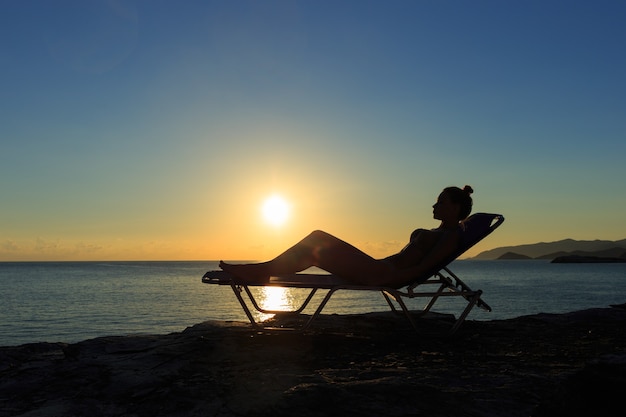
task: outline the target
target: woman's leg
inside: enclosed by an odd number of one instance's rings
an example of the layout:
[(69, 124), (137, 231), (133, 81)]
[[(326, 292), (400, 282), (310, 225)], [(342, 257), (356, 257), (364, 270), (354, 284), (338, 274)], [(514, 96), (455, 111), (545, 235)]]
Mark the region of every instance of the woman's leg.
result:
[(220, 267), (224, 270), (234, 275), (247, 281), (261, 282), (266, 281), (273, 275), (288, 274), (298, 272), (313, 266), (314, 239), (315, 231), (302, 240), (272, 260), (265, 262), (249, 264), (230, 264), (220, 261)]
[(390, 266), (386, 263), (376, 260), (348, 243), (322, 231), (314, 231), (295, 245), (272, 260), (264, 263), (235, 265), (220, 263), (221, 268), (240, 278), (250, 281), (259, 282), (267, 281), (270, 276), (277, 275), (295, 273), (312, 266), (316, 266), (327, 271), (357, 283), (370, 284), (383, 280), (386, 274), (390, 272)]

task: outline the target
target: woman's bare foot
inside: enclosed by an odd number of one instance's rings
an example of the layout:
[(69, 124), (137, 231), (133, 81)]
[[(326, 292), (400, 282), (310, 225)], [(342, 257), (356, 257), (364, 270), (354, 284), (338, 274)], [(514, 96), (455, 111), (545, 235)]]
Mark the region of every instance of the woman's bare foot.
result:
[(230, 264), (223, 261), (220, 261), (219, 265), (221, 269), (236, 277), (239, 282), (246, 284), (264, 284), (269, 282), (270, 276), (263, 264)]

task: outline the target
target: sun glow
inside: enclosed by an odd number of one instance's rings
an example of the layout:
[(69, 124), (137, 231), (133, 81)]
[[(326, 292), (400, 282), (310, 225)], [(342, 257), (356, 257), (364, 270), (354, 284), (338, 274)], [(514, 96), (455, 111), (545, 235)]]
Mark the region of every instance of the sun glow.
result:
[(262, 206), (262, 211), (263, 217), (265, 221), (274, 226), (280, 226), (284, 224), (289, 217), (289, 205), (285, 199), (278, 195), (273, 195), (265, 200)]

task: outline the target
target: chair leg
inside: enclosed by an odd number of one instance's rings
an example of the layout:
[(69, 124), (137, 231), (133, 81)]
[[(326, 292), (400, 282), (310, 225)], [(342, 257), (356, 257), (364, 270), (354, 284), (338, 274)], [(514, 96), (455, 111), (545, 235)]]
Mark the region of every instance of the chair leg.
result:
[(402, 294), (394, 294), (394, 292), (389, 290), (382, 290), (381, 292), (383, 296), (390, 308), (392, 312), (396, 314), (400, 314), (400, 312), (391, 300), (392, 298), (397, 303), (411, 325), (418, 335), (420, 333), (417, 324), (413, 318), (408, 308), (402, 298)]
[(454, 324), (448, 333), (449, 335), (453, 335), (458, 329), (465, 320), (475, 305), (479, 302), (482, 293), (483, 292), (479, 290), (474, 292), (474, 295), (470, 297), (464, 297), (467, 299), (468, 303), (464, 310)]
[(307, 329), (311, 324), (321, 313), (321, 312), (328, 302), (332, 296), (339, 288), (332, 288), (334, 289), (330, 289), (317, 308), (313, 314), (301, 329), (303, 331)]
[[(255, 329), (261, 327), (256, 321), (242, 296), (241, 297), (242, 287), (235, 284), (230, 284), (232, 289), (241, 306), (249, 320)], [(250, 294), (246, 286), (245, 288), (247, 293)], [(255, 303), (253, 301), (253, 306)]]
[(432, 307), (433, 307), (435, 303), (448, 286), (444, 283), (442, 283), (436, 293), (430, 300), (426, 306), (424, 307), (423, 312), (425, 313), (429, 312)]
[(397, 303), (397, 301), (396, 297), (386, 291), (381, 291), (381, 292), (385, 300), (393, 313), (397, 313), (398, 312), (395, 306), (391, 300), (392, 297)]
[[(298, 309), (290, 311), (278, 310), (280, 311), (263, 309), (258, 303), (248, 286), (244, 285), (230, 284), (232, 289), (244, 312), (255, 329), (265, 329), (263, 325), (256, 321), (242, 294), (245, 291), (253, 307), (261, 313), (270, 314), (290, 313), (295, 314), (300, 314), (310, 302), (318, 288), (313, 288), (303, 303)], [(417, 324), (403, 300), (402, 294), (395, 294), (386, 290), (381, 292), (392, 312), (396, 313), (400, 313), (392, 301), (391, 298), (396, 302), (417, 334), (421, 334)], [(477, 305), (481, 300), (482, 291), (471, 291), (466, 295), (461, 294), (467, 301), (467, 305), (461, 314), (448, 332), (448, 335), (453, 335), (465, 320), (475, 305)], [(303, 331), (309, 328), (314, 321), (318, 318), (332, 296), (337, 291), (345, 288), (337, 287), (329, 290), (309, 319), (298, 329), (292, 329)], [(421, 314), (427, 313), (439, 297), (449, 286), (443, 283), (427, 305), (422, 311)], [(455, 289), (452, 287), (453, 292), (462, 293), (466, 291)]]

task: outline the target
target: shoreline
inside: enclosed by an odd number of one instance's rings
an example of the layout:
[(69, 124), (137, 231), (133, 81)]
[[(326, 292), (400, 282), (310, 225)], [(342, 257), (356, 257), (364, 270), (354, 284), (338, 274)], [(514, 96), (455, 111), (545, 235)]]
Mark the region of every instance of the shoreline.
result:
[[(626, 387), (626, 305), (556, 314), (539, 314), (503, 320), (466, 321), (453, 338), (443, 337), (440, 330), (449, 324), (447, 316), (418, 319), (424, 334), (416, 335), (405, 318), (386, 313), (322, 316), (308, 333), (261, 333), (253, 331), (248, 323), (229, 321), (207, 321), (167, 335), (106, 336), (75, 343), (34, 343), (0, 348), (0, 417), (21, 415), (38, 416), (149, 416), (319, 416), (333, 414), (368, 416), (432, 415), (437, 416), (523, 416), (622, 415), (621, 394)], [(277, 325), (289, 318), (277, 317)]]

